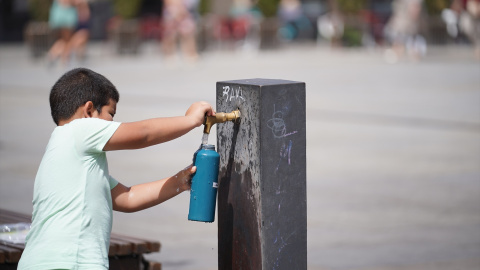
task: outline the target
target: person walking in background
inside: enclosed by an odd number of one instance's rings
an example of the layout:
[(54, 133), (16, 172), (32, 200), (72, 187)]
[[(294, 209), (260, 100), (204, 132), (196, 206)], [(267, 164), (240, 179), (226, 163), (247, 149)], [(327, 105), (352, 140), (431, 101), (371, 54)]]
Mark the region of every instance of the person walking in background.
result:
[(282, 24), (281, 28), (279, 30), (280, 35), (284, 40), (291, 41), (295, 39), (299, 36), (302, 31), (311, 29), (310, 23), (305, 16), (303, 11), (301, 2), (298, 0), (281, 0), (279, 6), (278, 12), (278, 16)]
[(72, 0), (54, 0), (50, 8), (49, 21), (49, 26), (54, 32), (57, 38), (47, 54), (47, 57), (50, 65), (53, 65), (59, 58), (65, 64), (67, 64), (70, 56), (70, 52), (69, 43), (77, 26), (78, 18), (77, 10)]
[(85, 55), (86, 45), (89, 38), (90, 16), (90, 9), (87, 0), (54, 0), (50, 9), (49, 26), (55, 32), (58, 37), (48, 52), (48, 60), (50, 65), (53, 65), (59, 58), (64, 65), (69, 64), (72, 53), (75, 53), (77, 58), (81, 60), (85, 60)]
[[(480, 0), (469, 0), (467, 1), (466, 10), (467, 10), (469, 19), (468, 20), (470, 23), (470, 27), (469, 31), (466, 31), (468, 36), (472, 42), (474, 47), (474, 55), (476, 59), (476, 60), (480, 60)], [(466, 28), (465, 25), (464, 28)]]
[(333, 0), (328, 0), (329, 11), (325, 14), (320, 16), (317, 20), (317, 25), (318, 31), (317, 42), (320, 42), (320, 38), (322, 37), (329, 41), (332, 48), (338, 48), (342, 46), (341, 39), (344, 33), (344, 18), (342, 14), (338, 5), (337, 1)]
[(394, 0), (392, 3), (392, 8), (393, 12), (392, 16), (385, 26), (385, 34), (392, 46), (391, 48), (386, 50), (385, 55), (385, 60), (390, 63), (395, 63), (406, 53), (412, 60), (418, 60), (426, 54), (427, 47), (425, 38), (419, 34), (420, 17), (422, 8), (422, 0)]
[(71, 46), (71, 50), (75, 53), (75, 56), (81, 61), (85, 60), (86, 55), (86, 46), (89, 39), (90, 33), (90, 10), (88, 2), (85, 0), (75, 0), (75, 5), (77, 10), (78, 18), (78, 23), (75, 32), (72, 37), (70, 42)]
[(474, 55), (477, 60), (480, 60), (480, 0), (453, 0), (452, 5), (452, 9), (456, 13), (456, 17), (460, 31), (464, 33), (468, 38), (474, 47)]
[(197, 60), (198, 56), (196, 44), (196, 26), (195, 21), (185, 1), (183, 0), (164, 0), (163, 16), (164, 32), (162, 43), (163, 51), (166, 57), (167, 61), (171, 61), (174, 59), (176, 52), (176, 45), (177, 39), (179, 39), (182, 52), (185, 59), (190, 62), (194, 62)]

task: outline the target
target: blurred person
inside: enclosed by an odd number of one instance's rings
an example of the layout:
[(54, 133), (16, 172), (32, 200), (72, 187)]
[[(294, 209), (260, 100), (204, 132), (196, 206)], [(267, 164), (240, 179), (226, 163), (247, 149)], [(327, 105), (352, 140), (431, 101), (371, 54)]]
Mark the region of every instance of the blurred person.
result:
[(468, 17), (465, 18), (462, 24), (462, 28), (472, 42), (474, 46), (474, 52), (476, 60), (480, 60), (480, 0), (468, 0), (466, 6)]
[(74, 33), (70, 41), (70, 46), (71, 50), (75, 53), (77, 58), (81, 60), (85, 60), (86, 54), (86, 46), (88, 42), (90, 34), (90, 18), (91, 14), (88, 2), (85, 0), (75, 0), (75, 5), (77, 9), (78, 18), (78, 22)]
[(34, 184), (32, 226), (26, 238), (25, 248), (18, 265), (19, 270), (36, 269), (109, 269), (108, 253), (113, 210), (127, 213), (139, 211), (158, 205), (191, 188), (191, 178), (197, 167), (190, 165), (173, 176), (159, 180), (127, 187), (116, 180), (109, 173), (106, 152), (116, 150), (139, 149), (152, 146), (178, 138), (203, 124), (205, 115), (215, 115), (213, 108), (207, 102), (195, 102), (186, 111), (184, 116), (157, 118), (126, 123), (113, 121), (119, 99), (119, 94), (115, 86), (104, 76), (86, 68), (77, 68), (66, 73), (54, 84), (50, 93), (50, 107), (53, 120), (57, 126), (53, 131), (38, 169)]
[(320, 36), (326, 39), (330, 42), (331, 47), (342, 47), (341, 40), (344, 33), (344, 19), (341, 13), (337, 3), (335, 0), (329, 0), (329, 5), (330, 11), (327, 13), (319, 17), (317, 21), (318, 34), (319, 34), (317, 41), (320, 41)]
[(250, 0), (234, 0), (229, 11), (229, 17), (221, 21), (221, 25), (224, 37), (234, 41), (239, 47), (245, 51), (255, 51), (259, 49), (260, 43), (260, 22), (263, 16), (256, 9), (253, 2)]
[(189, 9), (188, 3), (184, 0), (164, 0), (163, 13), (164, 35), (163, 33), (162, 45), (163, 51), (168, 61), (172, 61), (176, 54), (177, 46), (176, 48), (177, 38), (180, 42), (181, 50), (185, 59), (190, 62), (194, 62), (198, 59), (198, 55), (196, 43), (196, 23)]
[(447, 33), (454, 38), (457, 38), (460, 32), (464, 33), (474, 46), (474, 55), (477, 60), (480, 60), (480, 0), (453, 0), (449, 9), (442, 10), (442, 18), (446, 24)]
[(201, 16), (198, 7), (200, 3), (200, 0), (184, 0), (184, 2), (189, 12), (194, 20), (197, 21)]
[(390, 63), (395, 63), (405, 54), (413, 60), (418, 60), (426, 54), (427, 47), (425, 38), (419, 34), (420, 17), (422, 9), (422, 0), (394, 0), (392, 3), (392, 15), (385, 27), (385, 35), (390, 42), (392, 47), (385, 51), (385, 60)]
[(312, 27), (302, 8), (302, 3), (298, 0), (281, 0), (279, 5), (278, 16), (282, 24), (282, 25), (279, 31), (281, 36), (286, 40), (290, 41), (295, 39), (299, 37), (300, 33), (307, 31), (310, 31)]
[(49, 16), (49, 26), (54, 32), (57, 38), (47, 54), (49, 64), (53, 64), (60, 58), (65, 65), (67, 63), (70, 56), (70, 47), (69, 43), (72, 37), (78, 22), (78, 16), (77, 9), (72, 0), (54, 0), (51, 6)]
[(459, 25), (458, 27), (460, 13), (461, 14), (464, 10), (463, 3), (466, 3), (466, 0), (453, 0), (450, 6), (450, 8), (446, 8), (442, 10), (441, 15), (442, 19), (445, 23), (447, 32), (452, 38), (456, 39), (459, 35)]
[(49, 51), (48, 56), (49, 64), (53, 65), (57, 59), (61, 59), (64, 65), (68, 64), (73, 53), (81, 60), (85, 60), (85, 52), (87, 43), (89, 39), (90, 15), (90, 9), (87, 0), (54, 0), (51, 8), (49, 21), (50, 27), (56, 31), (59, 36)]

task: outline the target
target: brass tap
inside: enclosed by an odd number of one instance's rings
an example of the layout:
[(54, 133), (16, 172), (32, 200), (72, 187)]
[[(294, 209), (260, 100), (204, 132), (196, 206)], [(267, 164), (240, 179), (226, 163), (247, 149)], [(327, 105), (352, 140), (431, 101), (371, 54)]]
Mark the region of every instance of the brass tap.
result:
[(204, 126), (204, 133), (205, 133), (209, 134), (210, 132), (211, 127), (216, 123), (223, 123), (227, 121), (234, 121), (240, 118), (240, 112), (239, 110), (235, 110), (230, 113), (218, 112), (217, 112), (215, 116), (207, 116), (205, 117)]

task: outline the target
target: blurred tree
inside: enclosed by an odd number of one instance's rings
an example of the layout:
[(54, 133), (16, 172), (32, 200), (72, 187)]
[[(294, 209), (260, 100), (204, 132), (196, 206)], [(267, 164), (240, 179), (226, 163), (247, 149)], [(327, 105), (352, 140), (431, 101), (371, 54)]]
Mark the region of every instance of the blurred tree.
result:
[(259, 0), (257, 3), (257, 7), (259, 8), (263, 15), (263, 16), (267, 18), (274, 17), (277, 15), (278, 8), (280, 1), (281, 0)]
[(439, 15), (442, 11), (443, 9), (451, 7), (450, 6), (450, 4), (451, 0), (425, 0), (425, 4), (426, 8), (428, 14), (435, 15)]
[(361, 11), (367, 9), (368, 0), (334, 0), (337, 2), (338, 8), (343, 17), (344, 22), (345, 26), (341, 40), (343, 46), (352, 47), (361, 46), (363, 33), (365, 26), (360, 14)]
[(347, 47), (357, 47), (362, 46), (362, 32), (360, 29), (350, 26), (347, 25), (344, 30), (344, 32), (342, 38), (342, 44)]
[(24, 30), (24, 38), (25, 42), (29, 45), (31, 55), (35, 58), (45, 55), (54, 41), (54, 37), (52, 33), (48, 23), (50, 10), (53, 0), (28, 0), (28, 7), (30, 18), (30, 22), (26, 26)]
[(344, 13), (349, 14), (355, 14), (366, 8), (367, 2), (366, 0), (337, 0), (339, 9)]
[(132, 19), (137, 17), (139, 13), (141, 5), (142, 5), (142, 0), (114, 0), (113, 2), (114, 6), (114, 10), (115, 14), (120, 16), (121, 18), (126, 19)]
[(198, 9), (200, 15), (202, 15), (202, 16), (207, 14), (210, 13), (211, 9), (211, 0), (200, 0), (199, 6)]
[(143, 0), (113, 0), (113, 5), (114, 13), (117, 17), (112, 19), (110, 23), (110, 34), (116, 45), (117, 54), (137, 54), (139, 50), (141, 39), (140, 20), (138, 19)]
[(49, 17), (49, 13), (50, 7), (53, 1), (54, 0), (29, 0), (28, 2), (29, 12), (32, 20), (35, 21), (43, 22), (47, 22)]

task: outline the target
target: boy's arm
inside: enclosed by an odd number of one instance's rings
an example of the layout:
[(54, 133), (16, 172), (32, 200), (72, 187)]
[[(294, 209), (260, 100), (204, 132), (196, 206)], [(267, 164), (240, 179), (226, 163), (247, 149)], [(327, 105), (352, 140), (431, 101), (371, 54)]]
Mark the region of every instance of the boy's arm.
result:
[(148, 183), (141, 184), (130, 187), (127, 187), (120, 183), (111, 190), (113, 210), (123, 212), (136, 212), (159, 204), (177, 195), (186, 190), (190, 189), (192, 174), (196, 171), (196, 167), (190, 166), (175, 175), (164, 179)]
[(184, 116), (176, 117), (150, 119), (136, 122), (124, 123), (121, 124), (110, 139), (103, 148), (104, 151), (127, 149), (138, 149), (169, 141), (179, 137), (185, 134), (194, 128), (203, 124), (205, 115), (214, 115), (214, 112), (210, 104), (203, 102), (198, 102), (191, 105)]

